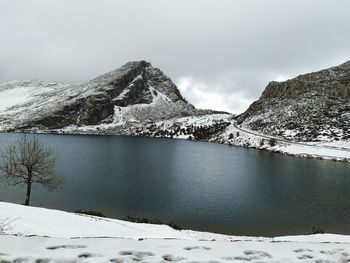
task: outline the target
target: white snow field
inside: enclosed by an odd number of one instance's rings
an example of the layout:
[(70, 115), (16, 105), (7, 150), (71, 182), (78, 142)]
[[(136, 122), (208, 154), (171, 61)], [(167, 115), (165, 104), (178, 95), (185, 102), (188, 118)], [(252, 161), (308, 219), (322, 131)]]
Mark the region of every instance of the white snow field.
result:
[(132, 223), (125, 221), (74, 214), (56, 210), (45, 209), (0, 202), (0, 222), (4, 223), (3, 232), (0, 236), (0, 262), (98, 262), (239, 262), (313, 262), (317, 263), (350, 262), (350, 236), (329, 234), (323, 234), (304, 236), (277, 237), (273, 238), (228, 236), (224, 235), (186, 230), (178, 231), (164, 225), (156, 225)]

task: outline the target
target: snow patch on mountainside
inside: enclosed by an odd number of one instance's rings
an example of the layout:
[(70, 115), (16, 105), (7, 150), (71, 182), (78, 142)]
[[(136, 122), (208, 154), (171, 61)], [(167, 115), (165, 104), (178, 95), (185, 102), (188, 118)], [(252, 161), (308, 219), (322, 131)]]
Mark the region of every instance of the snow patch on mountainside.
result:
[[(185, 106), (182, 101), (173, 102), (171, 99), (161, 92), (157, 91), (153, 87), (149, 86), (149, 89), (152, 96), (152, 102), (148, 104), (140, 104), (132, 105), (125, 107), (118, 106), (114, 106), (114, 113), (112, 125), (124, 125), (130, 123), (152, 122), (152, 121), (160, 119), (168, 119), (176, 116), (180, 114), (183, 110)], [(125, 96), (125, 93), (118, 96)]]
[(14, 106), (23, 104), (28, 101), (30, 101), (28, 99), (30, 96), (32, 91), (33, 91), (32, 87), (20, 87), (22, 88), (12, 89), (6, 89), (0, 90), (0, 109), (1, 111), (5, 110)]
[(33, 80), (35, 81), (16, 81), (0, 84), (0, 130), (4, 131), (18, 127), (24, 124), (29, 120), (42, 118), (62, 109), (63, 107), (72, 103), (77, 99), (93, 94), (86, 85), (74, 85), (66, 83), (51, 83)]

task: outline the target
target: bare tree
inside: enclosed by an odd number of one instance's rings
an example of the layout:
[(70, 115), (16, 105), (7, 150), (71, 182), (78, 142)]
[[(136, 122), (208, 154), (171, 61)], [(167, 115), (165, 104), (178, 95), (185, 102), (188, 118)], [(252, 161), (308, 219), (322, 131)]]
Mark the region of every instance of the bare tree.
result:
[(18, 138), (17, 142), (10, 145), (3, 151), (0, 161), (0, 169), (3, 173), (5, 181), (11, 186), (20, 185), (26, 185), (27, 189), (25, 203), (25, 205), (29, 205), (31, 193), (32, 184), (39, 184), (46, 188), (50, 189), (50, 190), (58, 188), (62, 183), (62, 179), (56, 176), (54, 170), (57, 158), (55, 153), (51, 148), (45, 147), (42, 144), (36, 136), (31, 137), (24, 135)]

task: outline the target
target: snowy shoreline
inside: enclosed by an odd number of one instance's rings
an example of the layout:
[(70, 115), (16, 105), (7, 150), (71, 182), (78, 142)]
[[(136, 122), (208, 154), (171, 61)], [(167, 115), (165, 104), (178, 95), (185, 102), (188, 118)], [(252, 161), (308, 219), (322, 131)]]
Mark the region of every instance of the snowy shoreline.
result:
[(175, 230), (165, 225), (156, 225), (133, 223), (120, 220), (75, 214), (51, 209), (24, 206), (10, 203), (0, 202), (0, 222), (10, 222), (5, 231), (0, 237), (0, 262), (152, 262), (292, 262), (348, 262), (350, 258), (350, 236), (331, 234), (323, 234), (300, 236), (290, 236), (270, 238), (256, 237), (232, 236), (187, 230)]
[[(265, 151), (278, 154), (300, 158), (332, 161), (350, 163), (350, 142), (289, 142), (280, 138), (270, 136), (256, 133), (246, 132), (242, 129), (238, 129), (235, 124), (231, 124), (218, 138), (206, 140), (189, 139), (190, 135), (178, 136), (155, 136), (139, 134), (122, 134), (124, 133), (117, 134), (109, 133), (108, 129), (98, 131), (97, 126), (77, 128), (70, 128), (59, 130), (36, 130), (38, 129), (8, 131), (0, 130), (0, 134), (13, 133), (49, 134), (56, 135), (85, 136), (117, 136), (138, 137), (153, 138), (176, 139), (213, 143), (228, 145), (237, 147), (241, 147)], [(272, 138), (276, 140), (276, 145), (272, 146), (265, 144), (261, 146), (261, 139), (266, 141)], [(234, 137), (230, 139), (230, 134), (236, 134), (238, 131), (240, 134), (238, 138)], [(340, 143), (342, 147), (337, 147), (327, 146)], [(319, 147), (315, 145), (320, 144)]]

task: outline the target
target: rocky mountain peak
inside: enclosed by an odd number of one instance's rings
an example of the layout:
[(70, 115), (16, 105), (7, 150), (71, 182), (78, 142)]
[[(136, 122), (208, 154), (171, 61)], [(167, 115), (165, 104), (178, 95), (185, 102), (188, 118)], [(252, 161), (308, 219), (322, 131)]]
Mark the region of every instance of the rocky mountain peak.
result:
[(148, 67), (152, 67), (151, 63), (141, 60), (143, 61), (134, 61), (128, 62), (121, 67), (109, 72), (99, 76), (89, 81), (89, 84), (94, 84), (105, 85), (114, 84), (112, 83), (117, 82), (122, 78), (132, 78), (140, 74), (144, 69)]
[[(143, 61), (135, 61), (129, 62), (117, 69), (108, 73), (102, 75), (88, 82), (88, 85), (92, 88), (97, 89), (102, 92), (106, 92), (114, 98), (120, 97), (124, 99), (123, 105), (129, 104), (141, 103), (141, 101), (148, 102), (153, 98), (150, 93), (150, 89), (153, 89), (164, 94), (169, 97), (172, 101), (176, 101), (180, 100), (185, 101), (178, 89), (171, 79), (164, 74), (160, 69), (153, 67), (150, 62)], [(125, 100), (126, 98), (130, 98), (131, 100)], [(120, 99), (116, 99), (116, 101), (120, 101)], [(140, 100), (141, 96), (143, 100)]]

